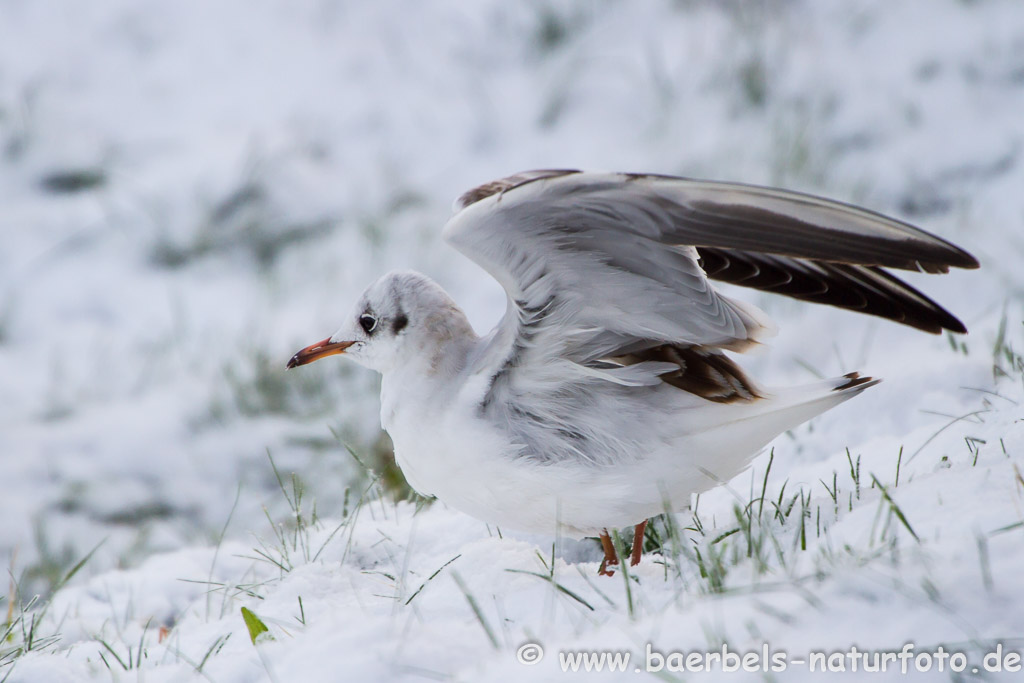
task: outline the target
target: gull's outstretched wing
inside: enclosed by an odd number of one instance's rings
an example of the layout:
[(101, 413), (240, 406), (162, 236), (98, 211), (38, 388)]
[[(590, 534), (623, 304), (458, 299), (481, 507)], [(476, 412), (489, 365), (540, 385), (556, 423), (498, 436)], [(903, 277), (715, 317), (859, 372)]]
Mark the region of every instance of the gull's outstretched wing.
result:
[(603, 373), (612, 381), (645, 383), (645, 368), (655, 375), (666, 372), (664, 348), (695, 349), (721, 363), (720, 349), (742, 350), (763, 335), (770, 324), (757, 309), (716, 292), (708, 278), (712, 278), (883, 317), (931, 332), (965, 331), (963, 324), (943, 308), (881, 268), (945, 272), (951, 267), (976, 268), (979, 262), (957, 246), (907, 224), (863, 209), (803, 194), (753, 186), (661, 176), (533, 170), (472, 189), (455, 203), (457, 212), (444, 229), (444, 238), (491, 273), (509, 293), (509, 309), (476, 363), (476, 371), (502, 373), (528, 372), (531, 380), (542, 376), (546, 367), (568, 363), (581, 372)]

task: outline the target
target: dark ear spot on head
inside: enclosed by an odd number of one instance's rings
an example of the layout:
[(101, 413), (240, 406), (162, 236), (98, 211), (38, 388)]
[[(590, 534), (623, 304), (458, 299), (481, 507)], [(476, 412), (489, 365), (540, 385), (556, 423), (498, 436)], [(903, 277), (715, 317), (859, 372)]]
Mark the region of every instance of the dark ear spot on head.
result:
[(394, 319), (392, 325), (393, 334), (397, 334), (407, 326), (408, 322), (407, 316), (403, 313), (399, 313)]

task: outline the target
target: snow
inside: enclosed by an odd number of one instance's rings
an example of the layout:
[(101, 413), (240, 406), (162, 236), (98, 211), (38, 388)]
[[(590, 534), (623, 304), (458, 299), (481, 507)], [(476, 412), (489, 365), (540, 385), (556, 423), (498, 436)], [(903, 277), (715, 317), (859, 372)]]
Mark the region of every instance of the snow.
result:
[[(0, 645), (0, 681), (147, 680), (562, 680), (557, 651), (629, 650), (641, 662), (647, 644), (661, 652), (707, 650), (811, 652), (867, 648), (961, 649), (975, 667), (995, 643), (1022, 652), (1024, 493), (1023, 371), (993, 349), (1003, 320), (1007, 345), (1024, 349), (1024, 164), (1024, 7), (1017, 1), (906, 0), (710, 2), (419, 3), (99, 1), (88, 3), (13, 0), (0, 4), (0, 447), (0, 559), (21, 585), (0, 603), (0, 624), (39, 591), (37, 636), (60, 636), (15, 659), (21, 629)], [(907, 278), (960, 316), (972, 332), (955, 342), (860, 316), (734, 289), (774, 317), (781, 333), (743, 364), (770, 385), (788, 385), (856, 369), (886, 380), (861, 397), (776, 440), (765, 498), (806, 496), (784, 523), (767, 502), (749, 532), (764, 541), (764, 556), (748, 558), (745, 531), (714, 541), (738, 526), (732, 507), (759, 498), (769, 454), (731, 483), (701, 497), (696, 511), (705, 532), (683, 530), (685, 552), (646, 556), (630, 583), (598, 577), (596, 545), (493, 529), (446, 507), (384, 500), (340, 442), (378, 465), (377, 378), (342, 361), (283, 374), (292, 352), (332, 332), (366, 283), (390, 268), (417, 268), (437, 278), (485, 331), (504, 310), (501, 288), (438, 239), (453, 198), (479, 182), (537, 166), (646, 171), (781, 185), (858, 203), (905, 219), (971, 250), (982, 270)], [(302, 513), (321, 517), (298, 530), (266, 452), (287, 479), (293, 471), (306, 486)], [(244, 605), (265, 622), (273, 639), (252, 645), (239, 611)], [(702, 577), (692, 547), (725, 563), (725, 577)], [(544, 646), (542, 662), (524, 666), (514, 654), (527, 641)], [(301, 538), (283, 570), (258, 554), (286, 547)], [(48, 595), (61, 576), (100, 543), (67, 585)], [(800, 549), (800, 505), (807, 505), (806, 550)], [(778, 677), (800, 681), (813, 675), (796, 665)], [(743, 678), (720, 670), (691, 677)]]

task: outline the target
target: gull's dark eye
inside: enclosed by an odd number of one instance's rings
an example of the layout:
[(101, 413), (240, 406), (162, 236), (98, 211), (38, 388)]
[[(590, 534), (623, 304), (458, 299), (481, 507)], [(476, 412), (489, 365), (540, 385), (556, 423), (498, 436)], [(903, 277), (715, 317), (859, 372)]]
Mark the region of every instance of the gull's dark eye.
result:
[(378, 322), (377, 318), (370, 314), (364, 313), (359, 318), (359, 323), (366, 333), (369, 334), (373, 332), (376, 327)]

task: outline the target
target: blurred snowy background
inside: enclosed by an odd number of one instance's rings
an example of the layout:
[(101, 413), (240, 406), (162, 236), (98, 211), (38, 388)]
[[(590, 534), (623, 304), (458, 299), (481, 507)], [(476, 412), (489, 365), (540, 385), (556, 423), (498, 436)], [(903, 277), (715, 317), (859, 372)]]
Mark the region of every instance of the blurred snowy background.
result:
[[(900, 446), (911, 476), (947, 475), (920, 487), (912, 525), (935, 520), (932, 553), (961, 558), (976, 584), (968, 616), (997, 630), (962, 638), (1022, 635), (1024, 589), (993, 596), (985, 572), (1021, 566), (1020, 540), (980, 552), (982, 534), (1021, 521), (1024, 509), (1013, 469), (1024, 457), (1018, 348), (1024, 347), (1024, 5), (1018, 0), (682, 0), (527, 2), (350, 2), (339, 0), (184, 2), (0, 0), (0, 559), (17, 585), (0, 605), (9, 623), (35, 592), (46, 596), (90, 549), (107, 539), (66, 588), (59, 640), (14, 666), (15, 675), (111, 678), (95, 647), (75, 647), (118, 623), (153, 652), (163, 646), (141, 626), (151, 616), (172, 629), (207, 589), (171, 581), (207, 578), (213, 544), (224, 534), (240, 555), (289, 510), (267, 456), (302, 480), (321, 517), (342, 519), (369, 477), (343, 445), (383, 470), (389, 446), (378, 427), (375, 376), (341, 361), (284, 374), (284, 364), (296, 349), (332, 333), (365, 285), (390, 267), (422, 269), (451, 291), (482, 333), (500, 318), (505, 303), (500, 287), (438, 239), (454, 197), (475, 184), (528, 168), (560, 167), (664, 173), (783, 186), (860, 204), (907, 220), (973, 251), (983, 270), (910, 279), (962, 318), (972, 333), (963, 339), (934, 337), (872, 319), (742, 291), (781, 323), (772, 347), (745, 364), (774, 385), (857, 369), (887, 380), (866, 395), (777, 441), (771, 476), (832, 505), (822, 481), (845, 469), (847, 447), (890, 486)], [(439, 663), (417, 652), (400, 672), (503, 677), (532, 674), (492, 652), (454, 582), (445, 618), (473, 629), (461, 654)], [(428, 559), (391, 560), (427, 575), (473, 540), (486, 567), (502, 552), (529, 564), (536, 544), (491, 545), (484, 525), (434, 505), (412, 523), (451, 534)], [(161, 566), (175, 599), (146, 608), (134, 583), (132, 617), (96, 597), (99, 586), (151, 579)], [(240, 634), (205, 674), (215, 680), (250, 680), (268, 674)], [(395, 675), (394, 640), (371, 628), (375, 640), (361, 644), (363, 680)], [(208, 598), (203, 633), (243, 628), (235, 605), (211, 618)], [(198, 667), (165, 656), (147, 680), (175, 680)], [(307, 649), (293, 672), (334, 652), (329, 629)], [(506, 617), (501, 650), (541, 622)], [(340, 549), (318, 565), (323, 584), (345, 569)], [(587, 628), (571, 618), (560, 634), (592, 647)], [(658, 612), (657, 625), (687, 623), (688, 608)], [(305, 597), (363, 590), (353, 578)], [(849, 528), (865, 529), (880, 500), (876, 489), (864, 517)], [(618, 608), (594, 623), (635, 624)], [(225, 550), (226, 573), (250, 571)], [(354, 575), (387, 561), (362, 557)], [(900, 622), (905, 637), (930, 619)], [(481, 578), (489, 592), (510, 578)], [(942, 534), (954, 519), (966, 532)], [(88, 612), (83, 595), (105, 604)], [(939, 494), (942, 481), (964, 486)]]

